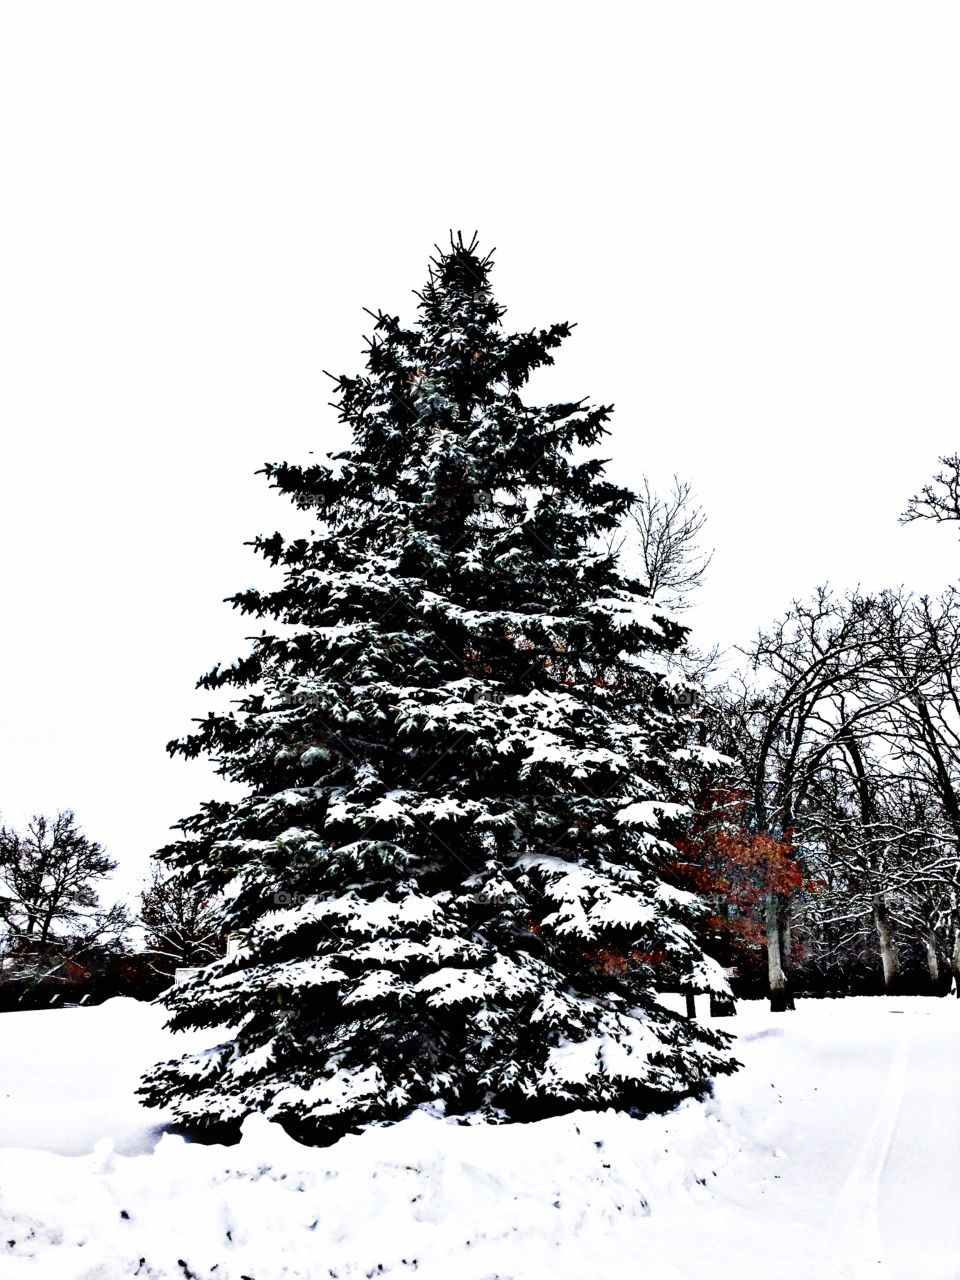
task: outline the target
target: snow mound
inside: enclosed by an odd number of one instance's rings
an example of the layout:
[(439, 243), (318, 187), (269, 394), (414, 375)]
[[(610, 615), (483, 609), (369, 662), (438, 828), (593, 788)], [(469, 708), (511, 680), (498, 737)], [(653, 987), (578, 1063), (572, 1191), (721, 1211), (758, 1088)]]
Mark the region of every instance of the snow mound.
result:
[[(319, 1277), (417, 1276), (419, 1280), (522, 1280), (548, 1275), (559, 1280), (620, 1273), (643, 1220), (657, 1214), (680, 1226), (698, 1201), (709, 1199), (715, 1173), (738, 1149), (729, 1129), (692, 1100), (666, 1116), (637, 1121), (619, 1113), (580, 1113), (525, 1125), (461, 1126), (419, 1113), (390, 1128), (370, 1130), (325, 1149), (305, 1149), (261, 1117), (247, 1120), (240, 1143), (231, 1147), (193, 1145), (166, 1133), (151, 1154), (118, 1156), (108, 1138), (86, 1157), (65, 1158), (48, 1152), (9, 1150), (0, 1153), (2, 1273), (7, 1280), (122, 1280), (135, 1276), (148, 1280), (315, 1280)], [(657, 1280), (683, 1275), (658, 1258)]]

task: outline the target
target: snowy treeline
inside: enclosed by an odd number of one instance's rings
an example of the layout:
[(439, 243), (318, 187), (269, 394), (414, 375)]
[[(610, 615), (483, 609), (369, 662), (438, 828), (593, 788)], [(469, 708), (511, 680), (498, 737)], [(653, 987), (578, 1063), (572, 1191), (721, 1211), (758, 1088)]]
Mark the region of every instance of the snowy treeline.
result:
[[(768, 989), (775, 1008), (792, 1007), (792, 989), (835, 990), (960, 990), (960, 598), (953, 587), (932, 598), (903, 589), (838, 593), (820, 586), (733, 655), (701, 654), (686, 644), (672, 661), (698, 688), (694, 733), (698, 742), (726, 756), (728, 762), (691, 800), (695, 820), (678, 843), (680, 879), (706, 895), (713, 907), (704, 942), (735, 972), (734, 987), (753, 993)], [(676, 482), (668, 497), (657, 497), (645, 479), (618, 545), (637, 556), (655, 599), (681, 609), (710, 561), (698, 545), (705, 521), (687, 485)], [(942, 471), (910, 503), (902, 519), (960, 523), (960, 457), (942, 458)]]
[(897, 986), (904, 953), (921, 958), (935, 988), (945, 961), (956, 979), (960, 973), (960, 707), (956, 675), (960, 658), (960, 599), (952, 589), (935, 598), (919, 598), (903, 590), (837, 595), (821, 588), (809, 600), (797, 602), (747, 650), (748, 676), (716, 690), (714, 712), (724, 739), (738, 742), (739, 774), (753, 827), (789, 845), (804, 877), (793, 893), (771, 893), (766, 904), (771, 986), (783, 987), (793, 951), (808, 968), (833, 973), (836, 981), (876, 954), (887, 989)]
[(224, 945), (218, 905), (205, 894), (157, 868), (133, 905), (108, 899), (109, 877), (118, 864), (101, 845), (83, 832), (73, 812), (65, 810), (50, 816), (36, 814), (20, 829), (7, 825), (0, 827), (0, 1006), (14, 1008), (42, 1007), (61, 1001), (98, 1000), (121, 994), (150, 997), (169, 983), (177, 967), (207, 963), (222, 953)]

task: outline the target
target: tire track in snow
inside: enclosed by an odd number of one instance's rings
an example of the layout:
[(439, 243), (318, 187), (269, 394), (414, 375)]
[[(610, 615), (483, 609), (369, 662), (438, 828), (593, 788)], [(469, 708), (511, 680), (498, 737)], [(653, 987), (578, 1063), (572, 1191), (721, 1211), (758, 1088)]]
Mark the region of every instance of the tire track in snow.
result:
[(837, 1197), (826, 1231), (827, 1265), (824, 1274), (832, 1280), (858, 1280), (883, 1274), (884, 1250), (879, 1215), (879, 1194), (884, 1170), (897, 1127), (904, 1098), (911, 1049), (915, 1029), (911, 1019), (902, 1017), (902, 1026), (887, 1073), (884, 1090), (877, 1104), (875, 1117)]

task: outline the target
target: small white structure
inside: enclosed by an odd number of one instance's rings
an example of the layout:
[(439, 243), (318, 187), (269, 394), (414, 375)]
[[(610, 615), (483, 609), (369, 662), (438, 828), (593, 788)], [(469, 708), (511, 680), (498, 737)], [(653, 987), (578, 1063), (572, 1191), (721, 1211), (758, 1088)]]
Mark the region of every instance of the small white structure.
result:
[[(182, 985), (204, 970), (205, 966), (194, 966), (192, 967), (177, 967), (174, 972), (174, 985)], [(227, 935), (226, 939), (225, 958), (229, 960), (236, 956), (239, 951), (242, 939), (238, 933), (232, 933)]]

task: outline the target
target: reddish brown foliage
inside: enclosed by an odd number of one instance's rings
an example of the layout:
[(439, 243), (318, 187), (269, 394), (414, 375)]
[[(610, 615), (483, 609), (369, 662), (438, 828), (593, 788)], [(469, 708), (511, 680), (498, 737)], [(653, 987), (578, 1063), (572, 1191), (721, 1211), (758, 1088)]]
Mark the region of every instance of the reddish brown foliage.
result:
[(721, 789), (713, 792), (688, 833), (674, 842), (679, 855), (672, 868), (678, 885), (701, 894), (712, 910), (705, 925), (723, 944), (731, 963), (746, 950), (752, 951), (764, 944), (763, 904), (767, 894), (791, 895), (805, 883), (802, 869), (796, 858), (792, 831), (787, 831), (782, 839), (749, 830), (744, 821), (746, 798), (742, 792)]

